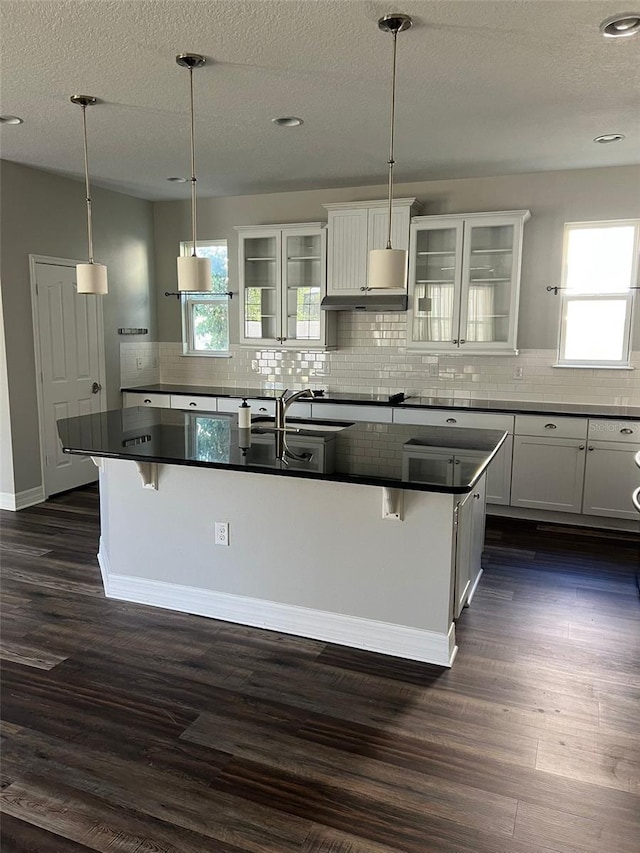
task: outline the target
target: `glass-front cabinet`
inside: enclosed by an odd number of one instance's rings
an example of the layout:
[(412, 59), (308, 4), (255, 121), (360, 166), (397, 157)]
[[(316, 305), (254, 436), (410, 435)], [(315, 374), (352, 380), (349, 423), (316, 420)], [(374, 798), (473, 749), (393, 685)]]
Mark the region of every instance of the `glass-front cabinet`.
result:
[(320, 309), (320, 302), (326, 291), (326, 230), (321, 223), (257, 228), (253, 227), (238, 227), (241, 316), (240, 343), (297, 349), (306, 348), (324, 348), (333, 345), (330, 334), (332, 322)]
[(407, 348), (422, 351), (460, 351), (482, 353), (516, 351), (516, 342), (523, 225), (530, 215), (528, 210), (443, 217), (417, 217), (413, 219), (411, 229), (410, 294)]

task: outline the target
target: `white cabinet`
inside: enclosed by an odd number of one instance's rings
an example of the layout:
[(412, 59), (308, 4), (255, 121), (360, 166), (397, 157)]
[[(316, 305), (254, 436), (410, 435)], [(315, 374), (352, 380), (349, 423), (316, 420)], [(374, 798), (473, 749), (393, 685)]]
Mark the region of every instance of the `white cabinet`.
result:
[(352, 405), (345, 404), (321, 403), (312, 403), (312, 416), (317, 419), (348, 421), (364, 421), (382, 423), (392, 423), (392, 407), (384, 406)]
[(633, 505), (631, 495), (640, 485), (640, 473), (634, 463), (635, 454), (640, 450), (640, 445), (635, 445), (603, 441), (593, 441), (588, 444), (585, 474), (583, 508), (584, 513), (601, 516), (638, 520), (638, 514)]
[(486, 501), (491, 504), (510, 505), (512, 452), (513, 444), (514, 416), (509, 414), (460, 411), (440, 409), (412, 409), (408, 407), (393, 409), (393, 423), (439, 426), (446, 426), (501, 430), (510, 433), (490, 464), (486, 476)]
[(582, 512), (582, 499), (587, 429), (587, 420), (582, 418), (518, 415), (515, 420), (511, 491), (511, 506), (576, 513)]
[(454, 569), (455, 573), (453, 597), (453, 618), (457, 620), (463, 608), (470, 600), (474, 592), (482, 570), (481, 563), (485, 534), (485, 477), (482, 477), (471, 492), (466, 495), (456, 506), (454, 517), (455, 550)]
[(241, 321), (240, 344), (295, 349), (318, 349), (335, 345), (335, 319), (320, 309), (320, 303), (326, 292), (326, 231), (320, 222), (312, 223), (262, 227), (238, 226), (239, 246), (240, 314)]
[(426, 352), (449, 351), (490, 354), (515, 351), (517, 347), (517, 328), (523, 227), (530, 215), (528, 210), (493, 213), (463, 214), (444, 217), (417, 217), (412, 220), (409, 283), (408, 349)]
[(170, 407), (173, 409), (178, 409), (190, 411), (194, 411), (217, 412), (217, 398), (213, 397), (198, 395), (193, 396), (181, 395), (176, 395), (172, 394), (170, 397)]
[[(388, 201), (381, 200), (356, 203), (340, 203), (323, 205), (328, 212), (328, 239), (327, 294), (341, 296), (360, 296), (367, 288), (369, 250), (386, 248), (388, 227)], [(414, 197), (393, 200), (392, 213), (392, 245), (394, 249), (409, 249), (410, 217), (421, 208)], [(382, 292), (405, 292), (391, 290)]]

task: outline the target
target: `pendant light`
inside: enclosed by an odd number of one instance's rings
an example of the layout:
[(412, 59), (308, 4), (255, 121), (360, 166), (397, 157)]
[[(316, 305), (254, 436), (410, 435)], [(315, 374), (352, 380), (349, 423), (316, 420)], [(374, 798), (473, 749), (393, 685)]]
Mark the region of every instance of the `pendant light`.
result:
[(397, 37), (398, 33), (409, 29), (412, 25), (411, 16), (400, 14), (389, 14), (378, 20), (378, 27), (385, 32), (390, 32), (393, 36), (392, 84), (391, 109), (388, 185), (388, 221), (387, 244), (385, 249), (371, 250), (369, 254), (368, 277), (368, 289), (406, 289), (407, 269), (407, 251), (400, 249), (393, 249), (391, 241), (393, 193), (394, 141)]
[(190, 139), (191, 161), (191, 204), (192, 226), (192, 255), (178, 257), (177, 262), (178, 292), (203, 292), (212, 290), (211, 269), (211, 262), (209, 258), (201, 258), (196, 256), (197, 239), (196, 232), (196, 185), (195, 162), (194, 129), (193, 69), (204, 66), (206, 59), (201, 54), (183, 53), (176, 56), (177, 64), (188, 69), (190, 78)]
[(92, 213), (88, 161), (86, 114), (86, 107), (97, 103), (97, 97), (85, 95), (74, 95), (70, 97), (72, 103), (79, 105), (82, 109), (83, 126), (84, 158), (88, 240), (88, 263), (77, 264), (76, 269), (77, 293), (82, 294), (104, 295), (108, 293), (107, 270), (105, 265), (94, 262), (93, 255)]

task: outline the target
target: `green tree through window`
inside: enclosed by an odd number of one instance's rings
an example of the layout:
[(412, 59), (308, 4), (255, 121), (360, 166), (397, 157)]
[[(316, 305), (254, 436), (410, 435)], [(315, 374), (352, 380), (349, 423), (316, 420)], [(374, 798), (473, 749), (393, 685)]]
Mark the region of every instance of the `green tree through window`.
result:
[[(228, 269), (228, 253), (226, 240), (197, 242), (196, 252), (199, 257), (209, 257), (211, 262), (212, 291), (209, 293), (185, 295), (183, 303), (183, 342), (186, 352), (194, 354), (229, 354)], [(181, 250), (183, 255), (191, 253), (191, 243), (182, 243)]]

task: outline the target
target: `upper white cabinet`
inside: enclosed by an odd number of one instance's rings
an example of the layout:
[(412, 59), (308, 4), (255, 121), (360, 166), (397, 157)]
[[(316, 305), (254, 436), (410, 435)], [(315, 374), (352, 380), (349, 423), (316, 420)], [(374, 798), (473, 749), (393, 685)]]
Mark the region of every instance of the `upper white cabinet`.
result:
[(240, 340), (242, 344), (294, 349), (306, 348), (317, 349), (335, 345), (334, 335), (335, 321), (320, 310), (320, 303), (326, 291), (326, 231), (321, 222), (266, 227), (238, 226), (239, 247), (240, 315), (241, 323)]
[[(387, 244), (388, 220), (388, 201), (376, 201), (328, 204), (324, 205), (328, 212), (328, 239), (327, 294), (345, 296), (361, 295), (367, 288), (369, 250), (384, 249)], [(408, 249), (411, 217), (419, 211), (421, 206), (414, 197), (393, 200), (392, 213), (392, 245), (394, 249)], [(404, 292), (391, 290), (382, 292)]]
[(409, 280), (410, 297), (407, 348), (422, 351), (460, 351), (487, 354), (516, 351), (516, 346), (523, 227), (530, 215), (528, 210), (495, 213), (463, 214), (444, 217), (417, 217), (412, 220)]

